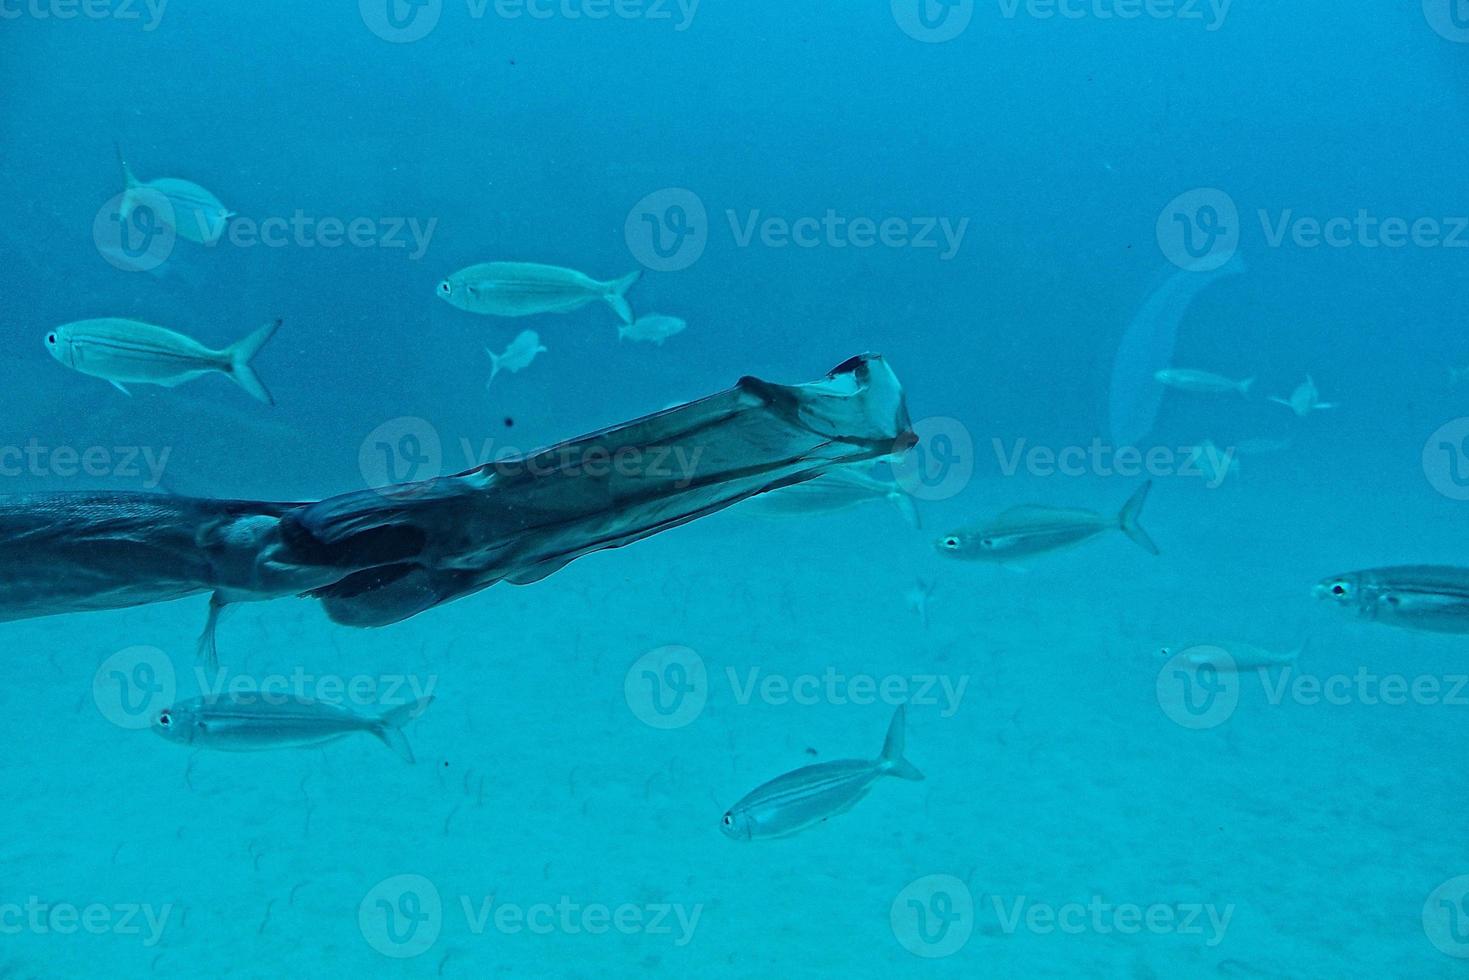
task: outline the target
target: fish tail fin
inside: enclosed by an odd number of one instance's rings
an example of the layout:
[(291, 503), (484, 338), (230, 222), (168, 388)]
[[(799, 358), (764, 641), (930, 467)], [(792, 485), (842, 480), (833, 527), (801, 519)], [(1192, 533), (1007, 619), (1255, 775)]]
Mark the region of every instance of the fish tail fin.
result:
[(906, 736), (905, 728), (906, 706), (900, 704), (895, 711), (888, 730), (879, 763), (885, 773), (906, 780), (921, 781), (925, 778), (922, 772), (904, 758)]
[(639, 270), (626, 276), (608, 283), (604, 298), (626, 324), (634, 323), (634, 317), (630, 306), (624, 295), (640, 280), (643, 271)]
[(114, 140), (114, 148), (117, 160), (124, 182), (124, 190), (120, 200), (118, 209), (119, 215), (123, 220), (128, 219), (136, 206), (136, 190), (140, 185), (124, 157), (119, 143)]
[(1155, 556), (1160, 554), (1160, 550), (1139, 523), (1140, 515), (1153, 483), (1149, 480), (1126, 502), (1119, 515), (1119, 526), (1128, 537), (1142, 548)]
[(227, 372), (244, 390), (260, 401), (273, 406), (275, 401), (253, 368), (251, 362), (261, 349), (275, 334), (282, 324), (282, 319), (276, 319), (229, 347), (225, 352), (228, 358)]
[(905, 521), (914, 529), (922, 530), (922, 520), (913, 497), (901, 488), (891, 492), (888, 496), (902, 515)]
[(618, 326), (618, 338), (619, 342), (624, 341), (631, 327), (631, 323), (623, 323)]
[(402, 727), (424, 713), (435, 698), (431, 695), (412, 702), (392, 708), (380, 717), (373, 733), (400, 757), (410, 764), (415, 763), (416, 759)]
[(1248, 398), (1257, 379), (1253, 376), (1242, 381), (1238, 386), (1240, 394), (1244, 397)]
[(486, 347), (486, 352), (492, 361), (492, 368), (490, 377), (486, 383), (487, 389), (498, 374), (500, 369), (501, 357)]

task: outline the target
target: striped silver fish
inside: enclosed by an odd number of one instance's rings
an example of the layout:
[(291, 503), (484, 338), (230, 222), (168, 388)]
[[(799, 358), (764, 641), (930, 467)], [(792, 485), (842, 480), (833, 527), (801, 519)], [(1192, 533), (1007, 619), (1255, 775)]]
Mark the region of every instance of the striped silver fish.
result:
[(1138, 522), (1152, 484), (1148, 481), (1138, 490), (1117, 515), (1103, 515), (1088, 511), (1029, 505), (1012, 508), (985, 524), (955, 531), (939, 539), (935, 545), (940, 554), (963, 560), (1001, 562), (1022, 559), (1075, 546), (1109, 530), (1121, 530), (1128, 538), (1154, 556), (1160, 551)]
[(624, 294), (641, 278), (641, 270), (608, 282), (597, 281), (575, 270), (533, 263), (492, 262), (479, 264), (460, 270), (441, 281), (437, 288), (437, 296), (459, 309), (476, 314), (516, 317), (546, 313), (563, 313), (578, 309), (598, 300), (606, 301), (626, 325), (635, 319)]
[(740, 512), (771, 518), (802, 517), (813, 514), (836, 513), (874, 500), (885, 499), (895, 506), (908, 524), (915, 528), (921, 528), (921, 520), (912, 496), (895, 480), (880, 478), (857, 468), (844, 468), (817, 479), (755, 496), (743, 504)]
[(842, 760), (805, 767), (781, 776), (752, 791), (722, 815), (721, 828), (725, 835), (737, 841), (790, 836), (848, 810), (863, 798), (878, 779), (887, 776), (916, 781), (924, 780), (923, 774), (903, 757), (905, 737), (905, 707), (900, 705), (893, 714), (881, 755), (875, 760)]
[(1316, 597), (1361, 618), (1411, 630), (1456, 634), (1469, 633), (1469, 568), (1420, 565), (1382, 568), (1353, 572), (1324, 579), (1315, 588)]
[(393, 708), (380, 715), (362, 715), (343, 706), (299, 696), (265, 692), (246, 692), (194, 698), (161, 710), (153, 720), (151, 730), (170, 741), (202, 748), (227, 751), (247, 751), (320, 745), (361, 731), (376, 737), (407, 762), (415, 762), (414, 754), (401, 728), (424, 712), (434, 699), (430, 696)]
[(145, 207), (152, 209), (163, 222), (173, 228), (178, 236), (193, 242), (212, 246), (220, 240), (231, 218), (237, 214), (225, 206), (215, 195), (194, 182), (178, 178), (159, 178), (142, 182), (136, 177), (115, 144), (118, 160), (126, 187), (119, 205), (119, 217), (126, 222), (136, 208)]

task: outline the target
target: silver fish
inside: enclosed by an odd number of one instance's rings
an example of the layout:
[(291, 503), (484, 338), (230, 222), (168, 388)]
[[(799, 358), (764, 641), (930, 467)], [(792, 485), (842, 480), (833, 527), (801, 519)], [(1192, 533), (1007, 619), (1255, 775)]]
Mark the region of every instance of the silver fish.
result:
[(1014, 508), (1000, 515), (990, 523), (949, 533), (936, 542), (937, 550), (942, 554), (959, 559), (998, 562), (1019, 559), (1072, 547), (1110, 530), (1120, 530), (1141, 547), (1156, 556), (1160, 550), (1137, 522), (1151, 487), (1150, 481), (1142, 486), (1114, 518), (1087, 511), (1028, 505)]
[(1320, 401), (1320, 393), (1312, 377), (1308, 375), (1305, 381), (1294, 390), (1289, 398), (1272, 397), (1268, 400), (1289, 408), (1299, 417), (1305, 417), (1313, 412), (1337, 408), (1337, 404)]
[(1296, 664), (1306, 647), (1305, 643), (1293, 650), (1280, 652), (1243, 642), (1225, 641), (1159, 648), (1158, 656), (1167, 661), (1180, 654), (1191, 667), (1209, 666), (1224, 673)]
[(162, 327), (122, 318), (102, 318), (74, 322), (53, 329), (44, 339), (48, 350), (59, 363), (85, 374), (106, 380), (125, 393), (129, 393), (123, 383), (145, 383), (172, 387), (213, 372), (225, 374), (256, 399), (274, 406), (274, 400), (249, 362), (274, 335), (283, 321), (276, 320), (223, 350), (209, 349), (192, 338)]
[(1187, 392), (1203, 394), (1218, 394), (1236, 392), (1247, 398), (1255, 381), (1253, 377), (1238, 381), (1205, 371), (1175, 368), (1169, 368), (1156, 372), (1155, 379), (1160, 383), (1168, 387)]
[(885, 499), (892, 503), (912, 527), (921, 528), (921, 520), (912, 497), (896, 481), (878, 478), (854, 468), (836, 471), (812, 481), (779, 489), (752, 498), (742, 506), (742, 512), (775, 518), (805, 516), (811, 514), (839, 512), (872, 500)]
[(530, 365), (539, 353), (548, 352), (548, 348), (540, 344), (540, 338), (536, 332), (527, 330), (522, 332), (509, 344), (504, 352), (498, 355), (486, 347), (486, 352), (492, 360), (492, 372), (487, 387), (502, 370), (512, 373), (517, 373)]
[(842, 760), (805, 767), (776, 778), (749, 793), (722, 816), (721, 829), (726, 836), (738, 840), (766, 839), (792, 835), (848, 810), (863, 798), (877, 780), (887, 776), (916, 781), (924, 780), (924, 775), (903, 757), (905, 737), (905, 708), (900, 704), (892, 718), (881, 754), (877, 760)]
[(1361, 618), (1400, 628), (1429, 632), (1459, 634), (1469, 633), (1469, 568), (1421, 565), (1382, 568), (1353, 572), (1324, 579), (1314, 589), (1316, 597)]
[(574, 270), (533, 263), (494, 262), (475, 265), (457, 272), (438, 283), (437, 296), (465, 312), (508, 317), (517, 317), (545, 313), (562, 313), (578, 309), (598, 300), (606, 301), (626, 324), (634, 323), (634, 316), (624, 294), (641, 278), (641, 271), (607, 282), (600, 282)]
[(117, 158), (123, 174), (125, 189), (119, 208), (119, 217), (126, 222), (137, 207), (149, 207), (181, 237), (199, 244), (212, 245), (218, 242), (230, 220), (237, 214), (225, 206), (215, 195), (196, 183), (178, 178), (159, 178), (147, 181), (138, 180), (124, 159), (120, 148), (115, 145)]
[(435, 698), (430, 696), (391, 709), (377, 716), (361, 715), (345, 707), (299, 696), (265, 692), (248, 692), (196, 698), (162, 709), (152, 721), (152, 730), (169, 741), (209, 749), (228, 751), (248, 751), (309, 746), (326, 743), (360, 732), (375, 736), (407, 762), (415, 762), (414, 754), (401, 728), (424, 712)]
[(619, 326), (619, 339), (651, 342), (661, 346), (667, 338), (683, 332), (687, 327), (686, 321), (674, 317), (662, 315), (649, 315), (638, 318), (635, 322)]

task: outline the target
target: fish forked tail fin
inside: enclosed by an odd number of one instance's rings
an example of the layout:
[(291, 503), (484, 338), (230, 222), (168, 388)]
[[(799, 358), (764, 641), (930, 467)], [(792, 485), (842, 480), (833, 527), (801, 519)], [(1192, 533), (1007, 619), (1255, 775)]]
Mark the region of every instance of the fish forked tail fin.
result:
[(486, 383), (486, 388), (489, 388), (500, 371), (501, 357), (488, 348), (485, 348), (486, 352), (492, 362), (492, 368), (490, 376)]
[(634, 316), (630, 306), (624, 295), (640, 280), (643, 271), (639, 270), (606, 284), (607, 289), (604, 298), (625, 324), (633, 324)]
[(392, 708), (381, 716), (373, 730), (376, 736), (406, 762), (412, 764), (416, 762), (416, 758), (403, 730), (404, 726), (421, 715), (435, 699), (431, 695), (412, 702)]
[(282, 324), (282, 319), (277, 319), (234, 344), (225, 351), (228, 361), (227, 373), (246, 391), (257, 399), (269, 405), (275, 406), (275, 401), (253, 368), (251, 362), (261, 349), (275, 334)]
[(905, 729), (906, 705), (899, 705), (896, 709), (889, 726), (879, 764), (885, 774), (912, 781), (921, 781), (925, 779), (924, 774), (904, 758), (906, 736)]
[(1135, 493), (1123, 507), (1119, 515), (1119, 525), (1121, 530), (1134, 542), (1151, 554), (1156, 556), (1162, 553), (1139, 523), (1140, 515), (1153, 483), (1149, 480)]
[(919, 530), (923, 528), (922, 520), (913, 496), (900, 488), (889, 493), (888, 498), (897, 508), (910, 527)]

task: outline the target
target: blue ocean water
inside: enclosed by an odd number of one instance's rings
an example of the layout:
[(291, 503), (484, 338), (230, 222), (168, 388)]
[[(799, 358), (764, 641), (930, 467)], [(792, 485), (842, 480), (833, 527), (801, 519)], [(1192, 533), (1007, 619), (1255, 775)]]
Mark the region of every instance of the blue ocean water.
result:
[[(881, 353), (902, 381), (920, 444), (888, 467), (923, 516), (917, 530), (886, 500), (774, 521), (735, 507), (520, 587), (504, 584), (381, 630), (348, 629), (292, 598), (236, 607), (220, 626), (221, 673), (194, 659), (206, 599), (0, 623), (15, 671), (3, 689), (8, 843), (0, 900), (0, 976), (687, 976), (1429, 977), (1458, 975), (1469, 950), (1469, 858), (1456, 817), (1466, 786), (1456, 751), (1469, 703), (1459, 636), (1405, 631), (1340, 616), (1311, 596), (1318, 579), (1355, 568), (1461, 562), (1469, 433), (1469, 344), (1458, 325), (1469, 213), (1461, 188), (1469, 11), (1457, 0), (1379, 8), (1167, 0), (921, 0), (819, 5), (641, 0), (406, 0), (226, 6), (140, 0), (0, 0), (0, 274), (6, 302), (0, 485), (7, 494), (101, 490), (296, 501), (457, 472), (724, 390), (744, 376), (801, 384), (864, 350)], [(404, 729), (417, 761), (407, 766), (371, 737), (247, 754), (180, 747), (147, 730), (160, 706), (235, 681), (336, 696), (366, 714), (430, 693), (434, 704)], [(56, 362), (42, 340), (58, 326), (99, 316), (144, 320), (222, 348), (277, 317), (284, 324), (254, 363), (278, 404), (264, 406), (220, 376), (119, 390)], [(465, 313), (434, 296), (446, 275), (489, 260), (552, 263), (607, 281), (641, 269), (631, 308), (688, 321), (662, 344), (621, 340), (609, 305), (514, 319)], [(926, 780), (881, 779), (852, 810), (781, 840), (727, 840), (721, 814), (764, 781), (813, 763), (876, 756), (898, 703), (906, 703), (906, 755)], [(1153, 558), (1119, 534), (1009, 565), (946, 560), (935, 542), (1022, 504), (1113, 512), (1148, 478)], [(139, 178), (193, 180), (235, 212), (217, 243), (199, 244), (119, 215), (119, 151)], [(1177, 670), (1172, 654), (1201, 645), (1303, 652), (1293, 663), (1231, 677)], [(1163, 391), (1152, 374), (1171, 365), (1253, 382), (1249, 394)], [(529, 328), (548, 350), (487, 388), (491, 358)], [(1281, 404), (1309, 377), (1329, 407), (1299, 415)], [(1213, 477), (1188, 463), (1208, 443), (1239, 465)], [(1117, 457), (1118, 415), (1150, 462)]]

